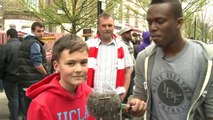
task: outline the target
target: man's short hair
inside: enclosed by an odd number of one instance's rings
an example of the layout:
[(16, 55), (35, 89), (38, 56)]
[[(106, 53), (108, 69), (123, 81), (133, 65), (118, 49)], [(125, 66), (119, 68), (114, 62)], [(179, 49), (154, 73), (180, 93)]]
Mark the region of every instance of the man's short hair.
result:
[(16, 30), (12, 28), (8, 30), (7, 30), (6, 34), (8, 34), (6, 35), (11, 37), (9, 38), (18, 38), (18, 34)]
[(112, 15), (109, 13), (105, 12), (101, 14), (100, 14), (98, 18), (97, 24), (101, 23), (99, 22), (100, 18), (108, 19), (108, 18), (112, 17), (114, 19)]
[(41, 28), (44, 28), (45, 27), (44, 24), (43, 24), (40, 22), (34, 22), (31, 27), (31, 31), (35, 31), (35, 30), (37, 26)]
[(178, 18), (183, 17), (183, 12), (181, 2), (178, 0), (152, 0), (150, 4), (150, 5), (157, 4), (167, 3), (170, 4), (173, 11), (175, 17)]
[(82, 52), (86, 50), (88, 53), (88, 49), (89, 50), (87, 45), (85, 41), (84, 41), (78, 36), (74, 34), (67, 34), (56, 41), (53, 47), (53, 59), (57, 61), (59, 61), (60, 57), (61, 57), (61, 53), (66, 49), (68, 49), (70, 54), (73, 52), (78, 51), (82, 51)]

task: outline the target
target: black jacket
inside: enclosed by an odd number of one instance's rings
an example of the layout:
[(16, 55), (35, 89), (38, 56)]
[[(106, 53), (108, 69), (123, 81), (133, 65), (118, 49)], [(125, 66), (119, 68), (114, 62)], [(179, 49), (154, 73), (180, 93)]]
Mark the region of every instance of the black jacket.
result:
[(2, 76), (0, 76), (3, 80), (13, 83), (17, 83), (18, 81), (19, 74), (18, 69), (18, 51), (21, 45), (21, 42), (17, 39), (19, 38), (11, 38), (5, 45), (4, 44), (0, 50), (0, 75)]
[(45, 51), (42, 46), (43, 44), (42, 42), (38, 40), (39, 39), (33, 36), (29, 36), (27, 37), (26, 37), (24, 41), (23, 41), (21, 46), (19, 50), (19, 58), (18, 63), (19, 61), (19, 67), (20, 79), (22, 87), (26, 88), (37, 82), (41, 80), (46, 76), (42, 74), (38, 71), (37, 70), (33, 65), (30, 58), (30, 48), (33, 43), (38, 43), (40, 47), (42, 56), (42, 63), (43, 67), (47, 70), (47, 66), (46, 55)]

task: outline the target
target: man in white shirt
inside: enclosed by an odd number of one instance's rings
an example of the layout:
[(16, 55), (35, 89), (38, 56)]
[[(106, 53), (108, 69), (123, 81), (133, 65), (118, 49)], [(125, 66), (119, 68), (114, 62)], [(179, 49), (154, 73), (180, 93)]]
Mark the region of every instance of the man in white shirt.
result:
[(131, 68), (133, 65), (127, 46), (119, 39), (113, 34), (114, 30), (114, 21), (113, 17), (109, 14), (108, 13), (104, 13), (99, 16), (98, 20), (98, 24), (97, 26), (99, 34), (94, 38), (87, 41), (87, 43), (89, 47), (89, 52), (88, 69), (89, 67), (87, 81), (88, 85), (95, 89), (93, 90), (96, 92), (104, 93), (115, 92), (120, 95), (121, 100), (123, 100), (124, 99), (129, 88), (131, 73), (132, 72)]

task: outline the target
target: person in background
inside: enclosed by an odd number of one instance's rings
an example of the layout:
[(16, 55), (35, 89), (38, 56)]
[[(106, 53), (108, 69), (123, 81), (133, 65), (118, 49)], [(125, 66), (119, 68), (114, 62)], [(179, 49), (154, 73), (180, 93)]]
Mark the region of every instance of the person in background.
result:
[(88, 67), (87, 68), (88, 56), (88, 47), (86, 43), (79, 37), (73, 34), (68, 34), (56, 41), (53, 48), (54, 62), (53, 61), (54, 67), (57, 72), (45, 78), (41, 81), (33, 85), (27, 90), (26, 95), (32, 99), (32, 101), (30, 104), (27, 115), (27, 120), (95, 120), (95, 118), (91, 116), (87, 109), (87, 105), (86, 104), (88, 96), (93, 92), (91, 88), (87, 85), (85, 79), (87, 75)]
[[(124, 27), (120, 30), (119, 34), (122, 38), (123, 42), (127, 45), (129, 53), (131, 57), (133, 64), (133, 70), (134, 68), (135, 63), (134, 52), (134, 47), (132, 41), (132, 36), (131, 32), (134, 30), (129, 27)], [(127, 103), (128, 97), (133, 94), (133, 90), (134, 82), (133, 77), (134, 79), (134, 70), (131, 75), (131, 79), (129, 89), (127, 92), (127, 96), (125, 98), (123, 102), (126, 103)]]
[(107, 13), (103, 13), (99, 16), (97, 25), (98, 31), (99, 32), (98, 36), (92, 39), (90, 39), (86, 41), (89, 47), (89, 53), (88, 68), (89, 66), (87, 82), (90, 87), (94, 88), (94, 92), (104, 93), (108, 93), (115, 92), (119, 95), (122, 101), (126, 97), (127, 91), (129, 88), (130, 81), (132, 69), (131, 68), (133, 65), (127, 46), (119, 39), (113, 34), (114, 30), (114, 20), (112, 16)]
[(151, 44), (150, 33), (149, 31), (145, 31), (147, 32), (143, 32), (142, 36), (143, 40), (139, 46), (138, 47), (138, 52), (142, 51), (143, 50), (148, 46)]
[(132, 41), (132, 37), (131, 33), (133, 29), (132, 29), (129, 27), (124, 27), (120, 30), (119, 34), (122, 38), (122, 41), (127, 45), (129, 53), (133, 62), (133, 66), (135, 64), (134, 51), (134, 47)]
[(134, 32), (132, 34), (133, 40), (132, 38), (132, 43), (138, 45), (141, 43), (141, 34)]
[(138, 46), (140, 45), (141, 41), (141, 35), (134, 32), (132, 34), (133, 38), (132, 41), (134, 48), (134, 58), (136, 59), (138, 52)]
[(135, 116), (144, 116), (145, 119), (150, 120), (213, 120), (213, 48), (203, 42), (190, 40), (183, 37), (181, 32), (181, 28), (183, 24), (183, 10), (180, 1), (176, 0), (152, 0), (147, 13), (147, 19), (151, 38), (154, 43), (138, 54), (136, 61), (135, 72), (135, 88), (133, 96), (125, 110)]
[(3, 45), (1, 50), (0, 51), (1, 55), (0, 56), (0, 77), (2, 80), (2, 81), (7, 99), (8, 99), (8, 106), (10, 114), (9, 116), (9, 120), (18, 120), (19, 112), (19, 84), (19, 80), (18, 61), (18, 51), (21, 45), (21, 43), (18, 39), (18, 35), (16, 30), (11, 28), (12, 29), (10, 29), (6, 31), (7, 39), (7, 43)]
[[(128, 102), (128, 98), (133, 94), (134, 78), (135, 74), (134, 73), (134, 67), (135, 63), (134, 52), (134, 47), (132, 41), (133, 41), (132, 34), (131, 32), (134, 30), (129, 27), (124, 27), (120, 30), (119, 35), (122, 37), (122, 41), (127, 45), (129, 53), (131, 57), (133, 64), (132, 71), (133, 71), (131, 75), (130, 84), (129, 88), (127, 92), (127, 94), (124, 100), (123, 99), (123, 103), (127, 103)], [(121, 117), (126, 118), (130, 118), (130, 116), (127, 116), (129, 115), (124, 113), (122, 114), (123, 116)]]
[(22, 112), (26, 117), (26, 114), (29, 104), (31, 100), (25, 96), (25, 92), (29, 86), (30, 86), (35, 83), (36, 83), (41, 80), (48, 75), (47, 68), (47, 64), (46, 55), (45, 51), (43, 47), (44, 43), (41, 40), (44, 34), (44, 25), (40, 22), (34, 22), (31, 27), (31, 32), (33, 32), (25, 37), (19, 50), (19, 70), (20, 76), (21, 86), (23, 89), (21, 93), (21, 102), (22, 106), (21, 107)]

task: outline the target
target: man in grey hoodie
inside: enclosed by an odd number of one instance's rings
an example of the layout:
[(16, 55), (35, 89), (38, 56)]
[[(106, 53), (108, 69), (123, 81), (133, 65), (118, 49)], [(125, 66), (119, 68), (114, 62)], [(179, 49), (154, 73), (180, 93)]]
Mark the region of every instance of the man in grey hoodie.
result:
[(136, 61), (135, 72), (135, 88), (133, 98), (129, 103), (125, 110), (135, 116), (142, 116), (146, 119), (151, 120), (213, 120), (213, 72), (212, 68), (213, 58), (213, 49), (204, 43), (183, 38), (181, 32), (181, 27), (183, 23), (183, 13), (180, 1), (176, 0), (152, 0), (152, 1), (147, 13), (147, 21), (148, 21), (151, 38), (154, 43), (141, 52), (139, 54)]

